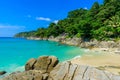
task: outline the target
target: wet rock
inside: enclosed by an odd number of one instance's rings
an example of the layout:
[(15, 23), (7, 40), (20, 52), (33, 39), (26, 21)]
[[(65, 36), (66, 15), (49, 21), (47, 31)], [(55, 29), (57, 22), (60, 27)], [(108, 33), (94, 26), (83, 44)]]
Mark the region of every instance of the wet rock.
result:
[(3, 75), (7, 73), (6, 71), (0, 71), (0, 75)]

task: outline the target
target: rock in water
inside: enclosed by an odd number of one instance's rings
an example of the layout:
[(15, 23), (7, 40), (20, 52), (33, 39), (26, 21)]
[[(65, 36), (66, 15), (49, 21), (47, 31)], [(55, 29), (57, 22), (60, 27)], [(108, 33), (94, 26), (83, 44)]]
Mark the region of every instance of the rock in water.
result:
[(0, 75), (4, 75), (6, 72), (7, 71), (0, 71)]

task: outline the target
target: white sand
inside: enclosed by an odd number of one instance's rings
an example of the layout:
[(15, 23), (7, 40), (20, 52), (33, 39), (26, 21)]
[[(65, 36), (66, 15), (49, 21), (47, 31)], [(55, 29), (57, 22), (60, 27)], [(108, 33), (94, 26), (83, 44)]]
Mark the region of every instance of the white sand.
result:
[(117, 74), (118, 75), (120, 71), (120, 54), (116, 54), (113, 52), (117, 49), (110, 49), (106, 51), (101, 50), (101, 48), (95, 48), (91, 50), (85, 53), (88, 53), (83, 56), (79, 58), (75, 59), (72, 60), (72, 63), (83, 65), (87, 65), (95, 67), (99, 67), (99, 69), (105, 70), (110, 72), (114, 74)]

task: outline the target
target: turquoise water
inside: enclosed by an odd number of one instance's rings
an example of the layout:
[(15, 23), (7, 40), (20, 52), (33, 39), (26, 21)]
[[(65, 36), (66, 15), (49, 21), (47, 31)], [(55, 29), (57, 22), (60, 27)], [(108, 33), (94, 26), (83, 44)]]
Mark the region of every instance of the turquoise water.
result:
[(18, 71), (22, 71), (24, 70), (24, 66), (27, 60), (29, 60), (31, 58), (38, 58), (39, 56), (46, 55), (53, 55), (58, 57), (60, 61), (67, 60), (79, 55), (82, 55), (84, 52), (84, 50), (77, 47), (64, 45), (60, 44), (56, 42), (49, 41), (35, 40), (28, 40), (21, 38), (0, 38), (0, 71), (3, 70), (7, 71), (8, 72)]

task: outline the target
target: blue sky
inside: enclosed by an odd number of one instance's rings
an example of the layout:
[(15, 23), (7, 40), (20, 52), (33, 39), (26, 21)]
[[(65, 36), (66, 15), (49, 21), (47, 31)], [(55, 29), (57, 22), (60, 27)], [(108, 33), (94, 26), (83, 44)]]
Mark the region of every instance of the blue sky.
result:
[(35, 30), (40, 27), (46, 27), (52, 22), (56, 22), (61, 19), (64, 19), (69, 11), (74, 10), (79, 8), (83, 8), (90, 9), (90, 8), (95, 1), (97, 1), (102, 4), (103, 2), (103, 0), (0, 0), (0, 37), (8, 37), (12, 36), (17, 33), (20, 32), (24, 31), (28, 31)]

